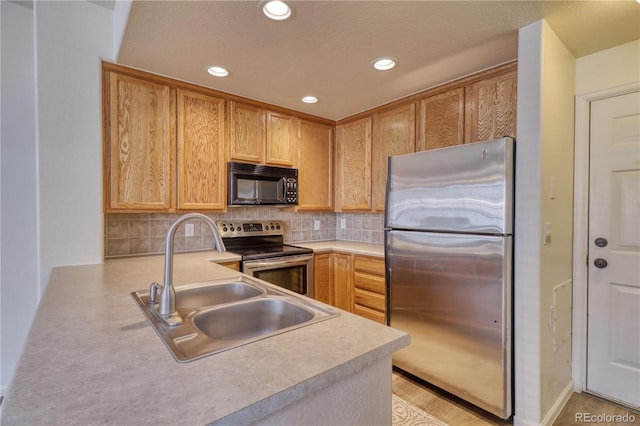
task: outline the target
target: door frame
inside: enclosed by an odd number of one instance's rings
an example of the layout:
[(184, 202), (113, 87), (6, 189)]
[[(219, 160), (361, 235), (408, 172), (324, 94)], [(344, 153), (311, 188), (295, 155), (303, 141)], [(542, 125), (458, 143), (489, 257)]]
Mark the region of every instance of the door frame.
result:
[(588, 275), (586, 259), (588, 252), (588, 232), (589, 170), (590, 132), (590, 102), (630, 93), (640, 91), (640, 81), (629, 84), (576, 96), (575, 103), (575, 134), (574, 157), (574, 216), (573, 251), (573, 276), (572, 355), (572, 377), (575, 390), (579, 392), (586, 390), (587, 368), (587, 312)]

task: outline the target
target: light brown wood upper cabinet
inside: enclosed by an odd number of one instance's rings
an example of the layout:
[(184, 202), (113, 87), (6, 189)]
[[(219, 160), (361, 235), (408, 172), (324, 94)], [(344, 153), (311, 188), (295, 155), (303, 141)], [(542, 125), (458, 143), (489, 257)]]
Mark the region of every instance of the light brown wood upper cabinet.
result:
[(331, 211), (333, 207), (333, 197), (334, 193), (333, 180), (333, 126), (302, 120), (300, 124), (300, 137), (298, 151), (297, 167), (299, 171), (298, 182), (299, 190), (297, 211)]
[(419, 116), (419, 125), (420, 129), (419, 136), (419, 140), (417, 144), (417, 151), (422, 151), (463, 144), (464, 140), (465, 102), (464, 103), (465, 92), (464, 87), (451, 90), (425, 98), (420, 101)]
[(177, 209), (194, 209), (223, 210), (226, 206), (226, 169), (224, 161), (225, 143), (225, 100), (186, 90), (177, 89), (177, 163), (176, 167), (178, 195)]
[(105, 137), (109, 139), (105, 145), (105, 210), (168, 210), (173, 206), (174, 191), (173, 166), (175, 147), (175, 129), (174, 112), (175, 100), (168, 86), (111, 72), (104, 75), (108, 80), (108, 96), (105, 92), (105, 113), (109, 113), (105, 125)]
[(228, 140), (229, 146), (229, 159), (246, 162), (261, 163), (264, 156), (263, 152), (265, 141), (265, 126), (264, 111), (260, 108), (231, 101), (229, 103), (229, 136)]
[(266, 138), (265, 163), (271, 165), (288, 167), (292, 167), (296, 159), (296, 154), (298, 146), (299, 132), (299, 120), (292, 116), (274, 112), (266, 111)]
[(336, 129), (336, 211), (371, 211), (371, 140), (372, 118), (366, 117), (350, 123), (338, 125)]
[(516, 104), (517, 82), (517, 69), (509, 72), (481, 80), (466, 87), (465, 130), (465, 143), (489, 140), (506, 136), (516, 137)]
[(226, 174), (224, 161), (225, 111), (225, 101), (202, 93), (173, 87), (145, 79), (111, 71), (105, 73), (105, 129), (104, 134), (105, 170), (105, 211), (161, 211), (166, 212), (180, 210), (224, 210), (226, 206)]
[(387, 157), (406, 154), (414, 152), (416, 140), (415, 136), (416, 110), (414, 102), (406, 105), (402, 105), (389, 110), (377, 112), (373, 115), (372, 164), (372, 202), (374, 211), (384, 211), (385, 206), (387, 168)]
[(229, 160), (285, 167), (292, 167), (296, 158), (299, 120), (295, 117), (236, 102), (230, 100), (229, 105)]

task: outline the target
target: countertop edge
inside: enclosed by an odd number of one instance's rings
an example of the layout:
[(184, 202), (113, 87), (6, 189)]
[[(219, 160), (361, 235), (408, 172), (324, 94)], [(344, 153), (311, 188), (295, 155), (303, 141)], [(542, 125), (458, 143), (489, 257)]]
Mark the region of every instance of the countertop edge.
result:
[[(327, 370), (323, 374), (317, 375), (282, 391), (268, 399), (262, 400), (252, 405), (231, 414), (212, 423), (218, 425), (251, 424), (300, 400), (331, 385), (337, 377), (350, 376), (384, 358), (389, 357), (395, 352), (409, 345), (410, 341), (410, 335), (406, 334), (393, 341), (389, 342), (370, 352), (359, 356), (351, 360)], [(328, 375), (333, 379), (327, 379)]]

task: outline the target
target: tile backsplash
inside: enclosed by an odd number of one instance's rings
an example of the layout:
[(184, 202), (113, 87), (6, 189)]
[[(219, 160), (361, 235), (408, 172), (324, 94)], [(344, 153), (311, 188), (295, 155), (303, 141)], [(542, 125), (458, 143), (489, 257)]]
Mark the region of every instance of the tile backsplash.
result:
[[(383, 244), (384, 215), (376, 213), (298, 213), (274, 207), (240, 207), (230, 209), (225, 213), (210, 213), (206, 215), (215, 220), (279, 220), (285, 224), (284, 240), (289, 243), (331, 240), (343, 240)], [(106, 213), (105, 218), (105, 258), (163, 253), (166, 234), (170, 226), (182, 214), (146, 213)], [(194, 224), (194, 237), (185, 237), (184, 224), (178, 228), (175, 236), (174, 247), (176, 251), (188, 251), (207, 250), (213, 247), (213, 237), (208, 227), (198, 220), (188, 222)], [(319, 230), (314, 229), (315, 221), (319, 221)]]

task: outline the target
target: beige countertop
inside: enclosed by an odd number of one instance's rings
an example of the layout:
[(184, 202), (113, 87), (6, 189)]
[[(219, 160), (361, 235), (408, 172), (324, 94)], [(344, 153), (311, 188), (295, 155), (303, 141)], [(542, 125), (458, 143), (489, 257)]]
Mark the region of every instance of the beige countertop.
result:
[[(203, 425), (223, 418), (226, 424), (248, 424), (316, 392), (408, 345), (409, 339), (407, 334), (342, 311), (338, 317), (314, 324), (188, 363), (177, 363), (133, 301), (130, 292), (149, 288), (151, 281), (162, 281), (164, 256), (109, 259), (103, 264), (54, 268), (33, 322), (13, 379), (2, 405), (1, 423), (16, 425), (63, 424), (170, 425)], [(207, 280), (237, 277), (239, 273), (211, 262), (238, 260), (234, 255), (211, 252), (176, 254), (174, 261), (174, 281), (176, 285)]]
[(311, 242), (291, 243), (291, 244), (302, 247), (313, 249), (315, 253), (320, 253), (324, 252), (337, 251), (380, 257), (384, 257), (384, 245), (378, 244), (358, 242), (337, 240), (332, 240), (328, 241)]

